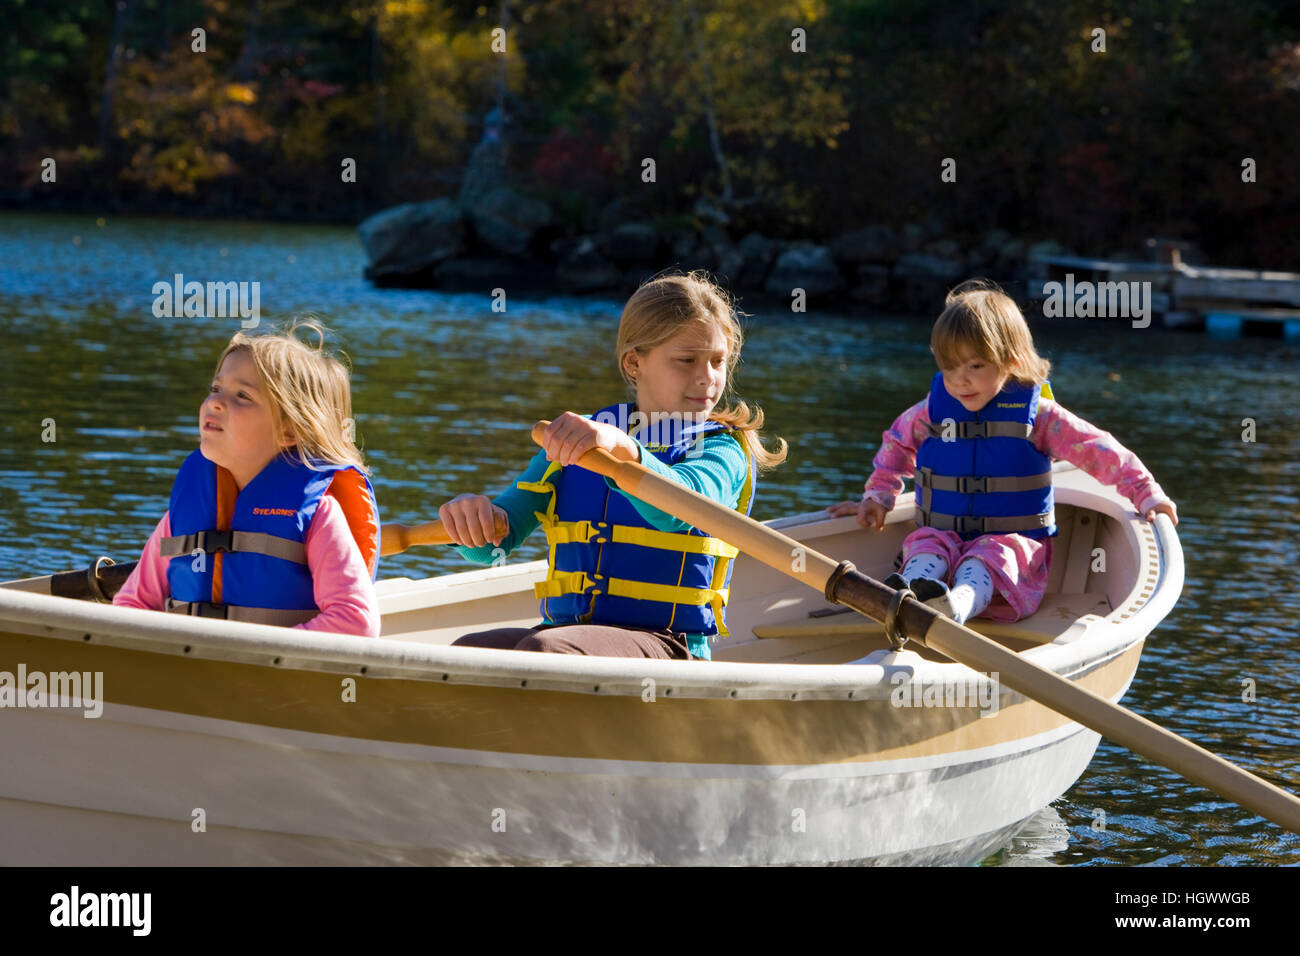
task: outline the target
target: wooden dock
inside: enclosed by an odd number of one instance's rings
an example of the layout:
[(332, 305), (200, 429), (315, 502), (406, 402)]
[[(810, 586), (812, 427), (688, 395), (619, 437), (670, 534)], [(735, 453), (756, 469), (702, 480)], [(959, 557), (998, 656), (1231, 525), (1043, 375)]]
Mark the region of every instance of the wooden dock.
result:
[(1164, 327), (1197, 329), (1218, 337), (1262, 335), (1300, 342), (1300, 273), (1193, 266), (1182, 263), (1175, 248), (1165, 261), (1120, 261), (1061, 256), (1035, 258), (1030, 261), (1029, 298), (1036, 301), (1049, 297), (1043, 286), (1072, 276), (1075, 283), (1149, 282), (1151, 310)]

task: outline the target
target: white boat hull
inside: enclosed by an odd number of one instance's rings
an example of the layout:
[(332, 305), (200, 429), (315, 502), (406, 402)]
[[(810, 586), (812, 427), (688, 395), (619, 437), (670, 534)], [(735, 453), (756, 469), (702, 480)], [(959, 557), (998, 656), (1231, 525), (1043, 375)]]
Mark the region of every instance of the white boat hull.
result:
[[(45, 865), (446, 863), (451, 862), (654, 864), (971, 863), (989, 854), (1078, 779), (1096, 750), (1098, 735), (986, 679), (997, 706), (896, 707), (899, 675), (953, 686), (978, 676), (935, 655), (887, 651), (869, 621), (807, 615), (825, 600), (778, 585), (759, 568), (737, 566), (734, 629), (713, 663), (564, 657), (444, 646), (494, 606), (500, 621), (511, 620), (535, 573), (512, 568), (390, 587), (384, 638), (372, 640), (162, 615), (0, 590), (0, 669), (101, 670), (106, 701), (98, 719), (68, 709), (0, 708), (0, 863)], [(1153, 531), (1102, 490), (1065, 483), (1060, 497), (1107, 528), (1095, 539), (1111, 549), (1115, 577), (1100, 588), (1086, 572), (1039, 636), (1012, 628), (1002, 638), (1044, 666), (1118, 701), (1134, 676), (1145, 637), (1176, 600), (1182, 582), (1181, 556), (1168, 522)], [(903, 526), (884, 547), (843, 522), (785, 521), (784, 530), (882, 577)], [(1066, 609), (1094, 602), (1100, 613), (1071, 619)]]

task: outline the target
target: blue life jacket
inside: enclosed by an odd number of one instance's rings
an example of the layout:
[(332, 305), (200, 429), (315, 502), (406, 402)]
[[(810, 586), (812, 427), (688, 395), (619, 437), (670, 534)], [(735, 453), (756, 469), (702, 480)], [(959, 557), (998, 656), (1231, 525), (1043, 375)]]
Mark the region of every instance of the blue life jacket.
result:
[[(726, 634), (724, 610), (734, 558), (739, 550), (695, 528), (682, 532), (660, 532), (645, 521), (623, 494), (609, 488), (602, 476), (575, 465), (564, 469), (558, 487), (548, 479), (561, 467), (553, 462), (538, 482), (518, 484), (522, 489), (552, 494), (546, 513), (536, 512), (549, 544), (548, 578), (534, 586), (547, 624), (587, 623), (705, 635)], [(645, 429), (638, 428), (632, 405), (620, 404), (603, 409), (592, 418), (616, 424), (623, 431), (636, 435), (655, 457), (670, 467), (686, 458), (693, 447), (707, 435), (728, 429), (714, 420), (696, 424), (678, 415), (658, 417)], [(754, 459), (746, 452), (750, 468), (736, 508), (747, 515), (752, 505), (756, 475)]]
[[(918, 450), (915, 476), (918, 524), (956, 532), (965, 540), (989, 533), (1018, 533), (1035, 539), (1056, 535), (1050, 457), (1034, 447), (1030, 439), (1037, 412), (1041, 386), (1023, 386), (1012, 380), (980, 410), (971, 413), (945, 389), (941, 371), (932, 380), (929, 398), (930, 435)], [(1040, 394), (1051, 398), (1050, 386), (1044, 382)]]
[(368, 478), (356, 467), (315, 461), (313, 469), (286, 455), (277, 456), (240, 491), (231, 473), (195, 451), (184, 461), (172, 488), (169, 507), (170, 537), (161, 540), (161, 555), (171, 558), (167, 571), (170, 594), (167, 611), (288, 626), (310, 619), (320, 612), (314, 601), (313, 583), (305, 552), (306, 533), (323, 496), (328, 492), (341, 506), (373, 580), (378, 568), (380, 525), (374, 493)]

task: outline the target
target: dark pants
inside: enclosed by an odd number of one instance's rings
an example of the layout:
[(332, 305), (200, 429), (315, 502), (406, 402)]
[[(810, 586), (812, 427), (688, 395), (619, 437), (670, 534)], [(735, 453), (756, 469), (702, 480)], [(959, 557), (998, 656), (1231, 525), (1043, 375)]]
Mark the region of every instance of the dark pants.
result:
[(688, 651), (684, 634), (666, 631), (651, 632), (621, 627), (579, 624), (547, 627), (521, 628), (502, 628), (468, 634), (454, 641), (453, 645), (598, 656), (676, 659), (693, 659)]

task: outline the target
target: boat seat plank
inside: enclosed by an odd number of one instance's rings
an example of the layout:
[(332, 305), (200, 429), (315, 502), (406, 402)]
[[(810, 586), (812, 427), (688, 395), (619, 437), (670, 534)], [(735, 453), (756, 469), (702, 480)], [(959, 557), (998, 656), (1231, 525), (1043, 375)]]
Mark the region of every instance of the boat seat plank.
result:
[[(1106, 616), (1112, 609), (1106, 595), (1101, 593), (1058, 593), (1046, 595), (1043, 604), (1035, 614), (1016, 622), (1001, 622), (978, 618), (968, 622), (972, 629), (991, 637), (1007, 637), (1039, 643), (1049, 643), (1066, 630), (1080, 617), (1086, 615)], [(757, 639), (777, 639), (829, 637), (875, 637), (883, 634), (883, 625), (856, 614), (851, 617), (810, 618), (755, 626), (751, 631)]]

